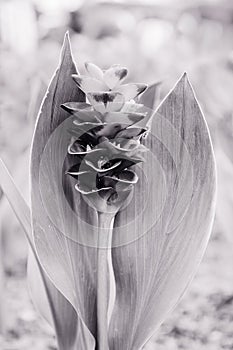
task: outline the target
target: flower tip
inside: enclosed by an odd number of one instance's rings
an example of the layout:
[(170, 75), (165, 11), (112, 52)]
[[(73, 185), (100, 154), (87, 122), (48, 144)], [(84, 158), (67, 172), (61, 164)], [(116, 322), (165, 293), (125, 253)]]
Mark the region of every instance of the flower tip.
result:
[(120, 81), (121, 81), (126, 78), (126, 77), (128, 74), (128, 69), (126, 67), (122, 67), (119, 65), (114, 66), (116, 67), (112, 66), (115, 68), (115, 72), (116, 78), (117, 76)]
[(79, 85), (81, 84), (81, 80), (82, 80), (79, 75), (75, 74), (72, 74), (72, 77), (75, 82)]
[(126, 77), (128, 74), (128, 69), (126, 67), (122, 67), (120, 78), (122, 79)]
[(64, 103), (59, 106), (65, 111), (69, 113), (73, 114), (73, 110), (70, 105), (70, 103)]
[(102, 69), (98, 67), (98, 66), (93, 63), (89, 62), (85, 62), (84, 65), (86, 70), (89, 75), (89, 76), (93, 78), (101, 81), (103, 77), (103, 73)]
[(89, 65), (91, 65), (91, 62), (87, 61), (88, 62), (84, 62), (85, 69), (88, 70)]
[(144, 93), (147, 89), (148, 88), (148, 84), (140, 84), (139, 87), (138, 92), (139, 90), (138, 94)]
[(68, 29), (65, 33), (65, 34), (64, 38), (69, 40), (69, 31)]
[(70, 111), (68, 107), (67, 109), (66, 103), (62, 104), (59, 106), (64, 110), (68, 112)]

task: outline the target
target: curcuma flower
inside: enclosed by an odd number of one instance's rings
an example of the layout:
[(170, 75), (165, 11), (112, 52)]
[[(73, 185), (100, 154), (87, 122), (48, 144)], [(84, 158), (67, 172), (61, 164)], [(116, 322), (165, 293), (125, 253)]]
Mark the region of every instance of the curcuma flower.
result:
[(75, 187), (77, 191), (86, 196), (97, 210), (104, 211), (116, 210), (128, 196), (133, 186), (137, 182), (138, 176), (130, 167), (144, 160), (143, 154), (147, 149), (141, 144), (141, 140), (148, 128), (149, 113), (143, 104), (136, 103), (133, 99), (139, 96), (146, 88), (146, 84), (131, 84), (121, 85), (122, 80), (127, 76), (127, 69), (119, 66), (115, 65), (104, 71), (92, 63), (85, 64), (89, 76), (72, 75), (74, 80), (86, 95), (90, 103), (68, 102), (63, 104), (62, 108), (74, 116), (71, 142), (68, 147), (68, 154), (73, 156), (75, 160), (71, 168), (66, 172), (77, 180)]
[(69, 40), (66, 35), (59, 66), (51, 82), (41, 107), (34, 133), (31, 155), (31, 209), (26, 205), (0, 161), (0, 184), (24, 228), (31, 246), (28, 264), (28, 276), (34, 301), (41, 313), (55, 329), (59, 350), (146, 350), (150, 339), (182, 296), (200, 263), (209, 239), (215, 210), (216, 176), (214, 156), (207, 126), (186, 74), (185, 73), (154, 112), (152, 103), (157, 85), (148, 88), (143, 84), (123, 84), (127, 74), (127, 68), (115, 65), (104, 71), (92, 63), (86, 63), (87, 77), (78, 74), (72, 57)]

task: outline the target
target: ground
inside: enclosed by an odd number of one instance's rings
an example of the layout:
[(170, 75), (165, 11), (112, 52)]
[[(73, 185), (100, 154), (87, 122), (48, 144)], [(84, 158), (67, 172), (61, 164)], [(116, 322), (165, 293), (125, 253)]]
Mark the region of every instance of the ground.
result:
[[(219, 233), (213, 234), (207, 249), (205, 256), (193, 281), (182, 300), (160, 329), (148, 350), (175, 350), (179, 349), (190, 350), (228, 350), (233, 349), (233, 277), (232, 268), (233, 264), (232, 243), (229, 242), (226, 237)], [(22, 266), (19, 265), (15, 271), (7, 276), (6, 295), (7, 324), (4, 338), (0, 338), (0, 349), (5, 350), (56, 350), (56, 342), (51, 329), (34, 308), (29, 298), (25, 276), (25, 267), (22, 263)]]

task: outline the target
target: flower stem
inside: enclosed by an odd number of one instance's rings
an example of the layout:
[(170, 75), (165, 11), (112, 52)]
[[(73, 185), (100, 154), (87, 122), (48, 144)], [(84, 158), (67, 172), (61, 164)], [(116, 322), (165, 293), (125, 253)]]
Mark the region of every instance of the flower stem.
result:
[(109, 350), (108, 341), (108, 317), (109, 295), (110, 282), (109, 269), (109, 261), (108, 257), (109, 253), (109, 249), (111, 249), (112, 237), (113, 226), (115, 214), (99, 213), (98, 212), (99, 219), (98, 242), (98, 250), (97, 273), (97, 336), (98, 350)]

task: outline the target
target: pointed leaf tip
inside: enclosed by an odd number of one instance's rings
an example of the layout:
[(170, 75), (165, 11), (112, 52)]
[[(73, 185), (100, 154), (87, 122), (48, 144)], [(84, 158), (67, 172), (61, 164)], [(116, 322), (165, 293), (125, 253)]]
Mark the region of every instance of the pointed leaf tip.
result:
[(189, 80), (187, 72), (185, 71), (178, 80), (175, 86), (181, 84), (179, 83), (184, 83), (185, 85), (186, 82), (190, 83)]
[(66, 55), (66, 54), (70, 55), (72, 58), (72, 53), (70, 39), (69, 32), (67, 31), (64, 36), (63, 45), (62, 43), (61, 57), (61, 61)]

